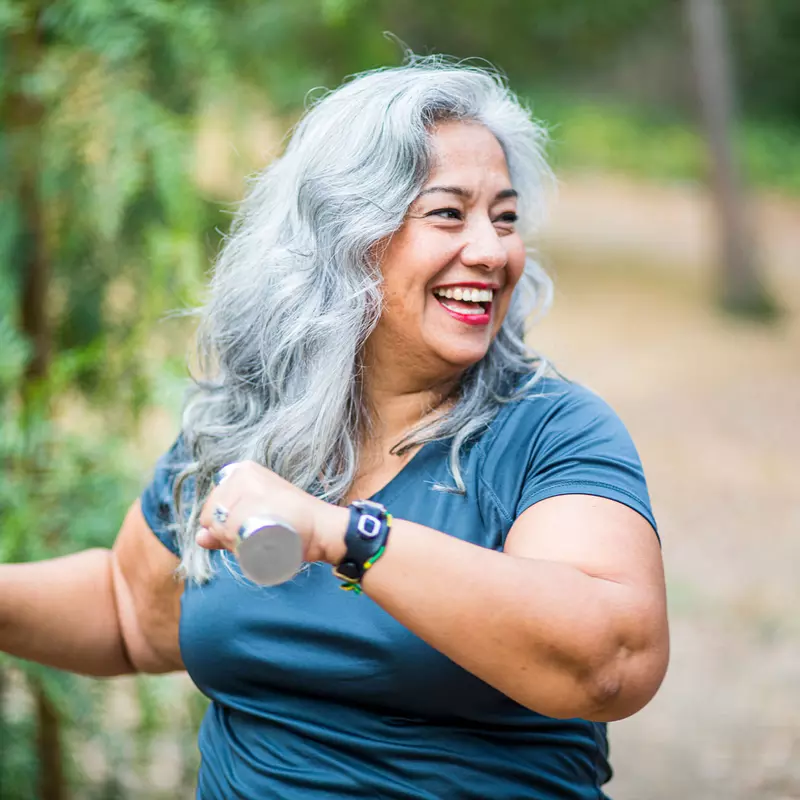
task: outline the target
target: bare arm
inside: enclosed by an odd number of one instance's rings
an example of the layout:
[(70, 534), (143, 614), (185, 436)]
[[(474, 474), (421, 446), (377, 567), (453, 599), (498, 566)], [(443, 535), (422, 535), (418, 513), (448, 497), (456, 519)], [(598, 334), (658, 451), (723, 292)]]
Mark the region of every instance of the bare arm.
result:
[[(408, 521), (395, 520), (386, 553), (364, 577), (363, 590), (401, 623), (451, 659), (523, 705), (548, 716), (607, 721), (632, 715), (651, 699), (663, 679), (669, 654), (664, 582), (659, 545), (651, 527), (641, 516), (621, 504), (601, 498), (573, 495), (546, 499), (526, 510), (511, 528), (504, 553), (488, 550)], [(330, 526), (346, 527), (345, 510), (331, 507)], [(343, 552), (330, 554), (329, 560), (336, 564)]]
[(0, 650), (18, 657), (69, 671), (96, 676), (113, 676), (139, 671), (162, 672), (183, 668), (179, 655), (177, 635), (181, 586), (173, 574), (178, 561), (156, 538), (146, 525), (137, 500), (128, 513), (112, 550), (96, 549), (42, 562), (0, 565)]
[[(613, 500), (585, 495), (563, 495), (539, 501), (514, 520), (503, 554), (409, 521), (395, 518), (385, 553), (362, 580), (364, 591), (394, 618), (452, 660), (524, 706), (548, 716), (606, 721), (634, 714), (652, 698), (663, 679), (668, 659), (668, 635), (664, 578), (659, 543), (650, 524), (640, 514)], [(303, 539), (305, 560), (339, 564), (344, 554), (349, 511), (307, 494), (269, 470), (253, 462), (240, 462), (236, 470), (210, 493), (199, 519), (204, 530), (197, 538), (202, 547), (236, 549), (236, 532), (243, 519), (269, 507), (291, 522)], [(210, 511), (219, 503), (231, 511), (223, 524)]]

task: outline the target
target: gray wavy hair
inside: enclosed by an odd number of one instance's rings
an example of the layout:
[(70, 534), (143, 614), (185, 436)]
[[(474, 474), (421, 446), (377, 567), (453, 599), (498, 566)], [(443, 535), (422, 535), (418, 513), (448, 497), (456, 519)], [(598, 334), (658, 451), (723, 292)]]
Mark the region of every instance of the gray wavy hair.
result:
[[(208, 302), (200, 311), (198, 350), (202, 374), (186, 402), (181, 429), (191, 462), (175, 481), (182, 575), (202, 583), (213, 574), (208, 553), (194, 543), (200, 511), (215, 472), (226, 462), (256, 460), (297, 486), (333, 503), (342, 499), (356, 476), (360, 438), (369, 427), (370, 415), (360, 391), (361, 350), (382, 313), (381, 275), (375, 247), (400, 228), (409, 208), (427, 180), (431, 166), (431, 130), (437, 123), (454, 120), (479, 122), (494, 134), (503, 148), (519, 201), (519, 227), (524, 236), (537, 228), (544, 205), (543, 191), (550, 175), (542, 154), (546, 134), (494, 70), (436, 56), (409, 56), (403, 66), (361, 73), (313, 102), (293, 132), (283, 155), (257, 176), (232, 225), (214, 269)], [(454, 485), (433, 487), (441, 491), (466, 493), (458, 462), (461, 449), (488, 426), (503, 404), (522, 396), (549, 369), (546, 360), (527, 348), (524, 340), (526, 320), (550, 306), (552, 283), (529, 252), (523, 276), (516, 288), (505, 320), (484, 358), (465, 371), (450, 411), (410, 431), (392, 450), (399, 455), (418, 444), (452, 438), (449, 463)], [(182, 491), (189, 476), (194, 476), (192, 492)]]

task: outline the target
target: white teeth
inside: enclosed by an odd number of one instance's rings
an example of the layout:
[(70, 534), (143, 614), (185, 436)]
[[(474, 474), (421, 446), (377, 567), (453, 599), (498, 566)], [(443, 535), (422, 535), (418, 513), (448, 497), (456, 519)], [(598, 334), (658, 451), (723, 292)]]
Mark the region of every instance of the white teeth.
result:
[(493, 298), (494, 290), (481, 290), (477, 289), (457, 287), (458, 288), (438, 288), (433, 291), (437, 296), (475, 303), (485, 303), (492, 302)]

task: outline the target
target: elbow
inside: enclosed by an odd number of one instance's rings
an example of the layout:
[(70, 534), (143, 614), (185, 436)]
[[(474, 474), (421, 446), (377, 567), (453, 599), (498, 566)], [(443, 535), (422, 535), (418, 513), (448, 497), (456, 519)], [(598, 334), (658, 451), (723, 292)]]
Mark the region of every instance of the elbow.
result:
[(579, 682), (582, 689), (584, 710), (579, 716), (593, 722), (611, 722), (629, 717), (641, 710), (654, 698), (664, 679), (669, 661), (669, 631), (666, 615), (660, 607), (645, 607), (621, 617), (616, 625), (603, 626), (588, 651), (584, 650), (583, 668), (580, 672)]
[(602, 658), (597, 657), (571, 660), (568, 666), (563, 661), (551, 675), (554, 679), (543, 697), (540, 683), (536, 698), (527, 697), (520, 701), (523, 705), (547, 716), (562, 719), (580, 718), (591, 722), (611, 722), (629, 717), (641, 710), (653, 699), (664, 678), (668, 662), (668, 647), (665, 641), (662, 646), (654, 646), (635, 650), (621, 644), (606, 652)]
[(590, 721), (599, 722), (617, 721), (631, 716), (641, 710), (654, 698), (665, 676), (668, 663), (668, 650), (666, 646), (634, 651), (622, 646), (606, 664), (585, 674), (582, 681), (582, 703), (584, 710), (579, 716)]
[(661, 684), (666, 671), (667, 659), (665, 655), (653, 653), (633, 653), (622, 648), (614, 657), (595, 667), (572, 665), (567, 669), (563, 664), (549, 672), (547, 681), (537, 680), (533, 685), (527, 680), (524, 687), (508, 695), (531, 710), (549, 717), (560, 719), (578, 718), (593, 722), (613, 722), (629, 717), (641, 710), (652, 700)]

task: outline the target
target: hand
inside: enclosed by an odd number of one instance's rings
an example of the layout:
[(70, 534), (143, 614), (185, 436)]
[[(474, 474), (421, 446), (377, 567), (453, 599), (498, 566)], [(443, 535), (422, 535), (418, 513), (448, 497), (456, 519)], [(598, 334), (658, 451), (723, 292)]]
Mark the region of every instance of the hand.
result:
[[(348, 520), (348, 509), (330, 504), (303, 491), (260, 464), (250, 461), (236, 463), (222, 482), (214, 488), (207, 498), (200, 516), (201, 530), (197, 538), (198, 544), (207, 549), (226, 549), (234, 551), (239, 542), (238, 531), (244, 520), (250, 517), (274, 514), (290, 523), (299, 533), (303, 543), (303, 560), (309, 562), (322, 561), (334, 564), (338, 563), (344, 551), (344, 537)], [(213, 517), (213, 510), (220, 506), (229, 512), (224, 524)]]

